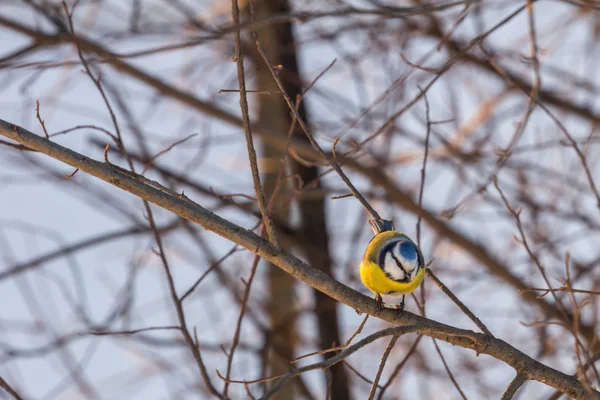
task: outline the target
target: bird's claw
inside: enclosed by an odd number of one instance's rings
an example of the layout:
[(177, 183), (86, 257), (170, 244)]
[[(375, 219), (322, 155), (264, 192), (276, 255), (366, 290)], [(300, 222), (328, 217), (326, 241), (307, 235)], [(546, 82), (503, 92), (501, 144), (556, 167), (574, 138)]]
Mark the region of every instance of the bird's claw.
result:
[(381, 296), (382, 295), (376, 294), (375, 300), (376, 302), (376, 308), (377, 312), (381, 312), (384, 309), (383, 300)]
[(405, 302), (405, 295), (404, 297), (403, 295), (402, 300), (399, 304), (396, 305), (396, 312), (398, 316), (400, 316), (404, 310)]
[(396, 305), (396, 313), (399, 317), (401, 315), (404, 310), (404, 305), (403, 303)]

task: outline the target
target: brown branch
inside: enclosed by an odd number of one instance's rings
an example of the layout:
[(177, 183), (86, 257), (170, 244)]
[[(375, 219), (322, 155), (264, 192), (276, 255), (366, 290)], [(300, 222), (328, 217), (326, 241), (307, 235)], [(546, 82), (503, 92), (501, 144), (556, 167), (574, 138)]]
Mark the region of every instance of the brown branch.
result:
[[(544, 90), (540, 89), (537, 96), (540, 101), (574, 114), (591, 122), (596, 123), (600, 121), (600, 114), (596, 113), (593, 108), (579, 105), (565, 99), (565, 97), (550, 90)], [(503, 67), (504, 73), (500, 73), (496, 67), (491, 63), (489, 59), (481, 58), (469, 53), (460, 53), (461, 59), (486, 71), (491, 72), (499, 78), (504, 79), (509, 78), (510, 82), (527, 94), (528, 97), (532, 93), (534, 85), (521, 78), (517, 72)], [(458, 54), (462, 48), (470, 44), (456, 40), (447, 40), (447, 48), (453, 53)], [(441, 38), (443, 33), (434, 29), (424, 32), (428, 35)]]
[[(372, 383), (374, 382), (361, 373), (346, 360), (344, 360), (343, 363), (352, 372), (357, 376), (363, 381), (370, 385), (374, 384)], [(381, 389), (382, 387), (378, 385), (378, 388)]]
[[(459, 62), (461, 57), (468, 53), (474, 47), (481, 43), (491, 34), (514, 18), (524, 10), (526, 6), (521, 6), (499, 22), (486, 32), (469, 42), (469, 44), (459, 51), (457, 50), (458, 54), (454, 56), (443, 65), (438, 72), (427, 84), (422, 90), (420, 87), (420, 93), (412, 98), (410, 101), (397, 111), (392, 114), (384, 123), (366, 138), (359, 143), (353, 150), (349, 151), (346, 155), (356, 151), (388, 129), (391, 126), (407, 111), (413, 107), (429, 90), (435, 83), (439, 80)], [(376, 104), (381, 101), (389, 94), (396, 84), (395, 82), (387, 91), (374, 102)], [(370, 106), (361, 113), (361, 117), (365, 115), (370, 108)]]
[[(421, 181), (419, 191), (418, 203), (418, 207), (422, 210), (422, 202), (423, 198), (426, 174), (426, 167), (428, 159), (429, 145), (429, 141), (431, 132), (431, 128), (430, 109), (429, 102), (425, 93), (419, 88), (423, 96), (426, 109), (426, 127), (425, 147), (424, 151), (423, 162), (421, 170)], [(418, 214), (416, 229), (417, 244), (420, 248), (421, 244), (421, 225), (422, 215)]]
[[(493, 357), (504, 362), (525, 375), (527, 379), (539, 381), (560, 390), (577, 399), (589, 399), (589, 395), (583, 385), (575, 378), (540, 363), (501, 340), (471, 331), (453, 327), (423, 318), (406, 311), (399, 315), (395, 310), (389, 309), (378, 310), (375, 301), (336, 281), (321, 271), (310, 266), (287, 252), (275, 247), (267, 241), (250, 231), (228, 221), (207, 210), (191, 201), (172, 196), (154, 187), (141, 182), (133, 176), (125, 173), (111, 165), (96, 161), (34, 134), (16, 125), (0, 120), (0, 135), (8, 138), (81, 170), (121, 189), (170, 211), (183, 218), (194, 222), (251, 251), (277, 266), (298, 279), (338, 301), (355, 309), (398, 325), (415, 327), (416, 332)], [(600, 397), (600, 393), (594, 391), (594, 396)]]
[(0, 375), (0, 388), (4, 389), (4, 390), (12, 396), (13, 396), (15, 400), (23, 400), (23, 398), (6, 382)]
[(46, 139), (49, 139), (49, 135), (46, 129), (45, 123), (40, 114), (40, 105), (39, 100), (36, 100), (36, 117), (40, 123), (41, 126), (45, 135)]
[(542, 297), (551, 292), (557, 292), (574, 293), (594, 295), (600, 295), (600, 291), (593, 291), (580, 289), (576, 289), (568, 287), (566, 285), (558, 288), (530, 288), (523, 291), (539, 291), (546, 292), (538, 296)]
[(376, 375), (375, 379), (373, 381), (368, 398), (368, 400), (374, 400), (375, 393), (378, 387), (378, 383), (381, 377), (384, 368), (390, 353), (393, 348), (399, 337), (400, 336), (393, 336), (385, 350), (381, 358), (379, 366)]
[(151, 327), (130, 330), (116, 331), (96, 331), (82, 332), (77, 335), (84, 336), (102, 336), (125, 335), (133, 335), (139, 333), (151, 331), (164, 330), (175, 330), (180, 331), (182, 327), (178, 326), (159, 326), (155, 327)]
[(170, 151), (177, 146), (198, 135), (196, 134), (191, 134), (186, 137), (176, 141), (170, 145), (166, 148), (160, 151), (148, 159), (147, 163), (142, 172), (142, 174), (146, 172), (152, 162), (162, 155)]
[(407, 353), (403, 359), (395, 368), (388, 380), (382, 387), (377, 400), (383, 400), (384, 393), (389, 387), (392, 383), (395, 378), (406, 364), (409, 359), (414, 353), (417, 347), (423, 336), (419, 335), (413, 343), (409, 349)]
[[(550, 100), (541, 95), (540, 91), (531, 93), (536, 93), (536, 98), (530, 96), (530, 100), (535, 102), (552, 120), (567, 139), (569, 143), (574, 150), (581, 164), (587, 179), (590, 188), (596, 199), (597, 207), (600, 208), (600, 194), (587, 162), (585, 155), (573, 137), (568, 131), (565, 126), (549, 109), (543, 102), (554, 105)], [(512, 77), (502, 68), (490, 58), (489, 63), (495, 72), (509, 83), (519, 87), (523, 91), (527, 94), (527, 88), (519, 85), (514, 81), (517, 78)], [(600, 120), (600, 116), (598, 116), (592, 121), (596, 122)], [(534, 91), (535, 86), (530, 90)]]
[(250, 276), (245, 286), (242, 302), (238, 319), (237, 321), (231, 348), (228, 355), (225, 385), (223, 391), (223, 398), (227, 398), (229, 382), (234, 354), (236, 349), (239, 344), (242, 323), (245, 313), (250, 294), (251, 286), (254, 279), (260, 258), (261, 257), (255, 256), (251, 268)]
[(524, 375), (520, 374), (522, 373), (517, 373), (517, 374), (513, 380), (512, 380), (507, 388), (503, 394), (501, 398), (501, 400), (511, 400), (519, 389), (527, 380)]
[[(514, 219), (521, 238), (521, 243), (529, 256), (536, 266), (548, 288), (551, 288), (551, 284), (547, 275), (545, 269), (540, 260), (533, 252), (530, 246), (523, 228), (520, 216), (521, 209), (517, 211), (509, 204), (508, 200), (503, 192), (500, 188), (496, 178), (494, 178), (494, 185), (501, 197), (501, 198), (510, 214)], [(566, 316), (568, 315), (568, 311), (560, 299), (551, 291), (553, 298), (561, 313)]]
[(492, 333), (486, 327), (473, 312), (452, 293), (437, 277), (430, 268), (426, 268), (425, 272), (448, 297), (458, 306), (461, 311), (475, 323), (484, 334), (488, 336), (493, 337)]
[(331, 352), (340, 351), (348, 347), (352, 341), (357, 335), (361, 333), (367, 320), (370, 315), (367, 314), (357, 329), (343, 345), (327, 349), (309, 353), (303, 355), (298, 357), (290, 362), (292, 364), (297, 362), (302, 359), (316, 355), (326, 354)]
[(432, 339), (435, 348), (441, 360), (445, 370), (447, 374), (454, 386), (456, 388), (460, 395), (463, 400), (467, 400), (467, 398), (450, 369), (440, 348), (435, 339)]
[(192, 294), (199, 284), (215, 269), (221, 265), (223, 261), (233, 254), (234, 252), (238, 251), (238, 246), (236, 245), (228, 252), (218, 260), (215, 261), (192, 285), (180, 298), (182, 302), (191, 294)]
[[(122, 230), (118, 230), (101, 235), (72, 244), (36, 257), (28, 261), (10, 266), (0, 272), (0, 281), (20, 274), (29, 271), (57, 258), (62, 257), (93, 246), (117, 239), (121, 239), (126, 237), (147, 234), (151, 232), (150, 228), (146, 227), (134, 227)], [(166, 233), (172, 230), (178, 226), (179, 222), (177, 221), (158, 229), (161, 233)]]
[(387, 336), (393, 335), (397, 337), (416, 331), (416, 326), (408, 326), (389, 328), (370, 335), (336, 355), (323, 361), (293, 370), (281, 377), (281, 378), (265, 395), (261, 397), (261, 400), (267, 400), (274, 396), (284, 384), (285, 384), (291, 379), (301, 374), (312, 370), (319, 369), (328, 368), (343, 360), (352, 354), (378, 339)]
[[(544, 266), (538, 257), (533, 252), (530, 246), (526, 235), (523, 228), (520, 216), (521, 210), (517, 211), (510, 206), (508, 200), (499, 186), (497, 179), (494, 179), (494, 184), (504, 203), (507, 209), (514, 219), (521, 238), (521, 243), (525, 249), (531, 260), (535, 264), (548, 288), (552, 288)], [(564, 324), (564, 325), (572, 335), (575, 341), (575, 347), (578, 358), (579, 358), (579, 346), (584, 347), (579, 338), (580, 330), (579, 310), (576, 306), (571, 318), (569, 311), (554, 291), (550, 291), (550, 292), (560, 311), (572, 321), (571, 324)], [(591, 393), (591, 389), (587, 383), (585, 385), (586, 390)], [(597, 347), (597, 341), (593, 341), (592, 345)], [(586, 354), (586, 356), (589, 360), (592, 357)], [(583, 377), (585, 381), (585, 376)]]
[(16, 144), (2, 140), (0, 140), (0, 145), (6, 145), (6, 146), (14, 148), (20, 151), (30, 151), (34, 152), (36, 151), (25, 146)]
[(217, 397), (222, 398), (212, 383), (200, 352), (199, 347), (192, 337), (188, 329), (186, 318), (182, 302), (179, 298), (175, 285), (170, 266), (166, 257), (162, 243), (162, 238), (155, 224), (152, 211), (150, 207), (147, 198), (144, 203), (149, 222), (155, 238), (158, 248), (157, 254), (161, 259), (165, 272), (167, 278), (170, 295), (176, 310), (177, 316), (180, 326), (180, 330), (189, 349), (191, 351), (204, 382), (211, 393)]

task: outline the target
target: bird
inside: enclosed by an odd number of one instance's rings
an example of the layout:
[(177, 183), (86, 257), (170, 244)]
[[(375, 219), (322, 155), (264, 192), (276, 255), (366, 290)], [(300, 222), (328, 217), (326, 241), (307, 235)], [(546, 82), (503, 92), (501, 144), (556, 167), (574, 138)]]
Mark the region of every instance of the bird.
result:
[(374, 293), (378, 311), (383, 310), (383, 300), (381, 295), (389, 295), (395, 297), (402, 296), (402, 302), (396, 306), (398, 313), (403, 312), (405, 296), (411, 293), (420, 286), (424, 278), (425, 269), (423, 256), (419, 247), (406, 235), (395, 230), (392, 221), (380, 219), (369, 221), (375, 234), (367, 246), (360, 267), (360, 276), (363, 283), (370, 291)]

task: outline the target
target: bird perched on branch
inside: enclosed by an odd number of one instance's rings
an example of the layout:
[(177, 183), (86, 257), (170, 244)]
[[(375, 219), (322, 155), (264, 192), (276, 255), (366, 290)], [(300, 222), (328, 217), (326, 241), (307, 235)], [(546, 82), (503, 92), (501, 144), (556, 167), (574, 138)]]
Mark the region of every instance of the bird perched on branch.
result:
[(394, 230), (393, 222), (386, 220), (370, 220), (375, 235), (368, 245), (360, 266), (360, 274), (363, 284), (376, 295), (376, 299), (379, 311), (383, 308), (383, 300), (381, 295), (388, 295), (396, 297), (402, 296), (402, 301), (397, 307), (398, 313), (404, 309), (405, 295), (409, 294), (418, 288), (423, 281), (425, 268), (423, 256), (418, 246), (407, 236)]

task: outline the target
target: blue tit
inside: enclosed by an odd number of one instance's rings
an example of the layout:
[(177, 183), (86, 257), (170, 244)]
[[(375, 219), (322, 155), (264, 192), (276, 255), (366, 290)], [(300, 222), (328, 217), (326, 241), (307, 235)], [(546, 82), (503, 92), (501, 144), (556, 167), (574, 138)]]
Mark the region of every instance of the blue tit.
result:
[(398, 297), (402, 295), (402, 302), (397, 307), (398, 311), (402, 311), (404, 307), (404, 297), (418, 288), (423, 281), (425, 269), (423, 256), (418, 246), (407, 236), (394, 230), (393, 222), (385, 220), (374, 220), (370, 222), (373, 228), (375, 235), (368, 245), (360, 266), (360, 274), (363, 284), (376, 295), (379, 310), (383, 308), (382, 294)]

